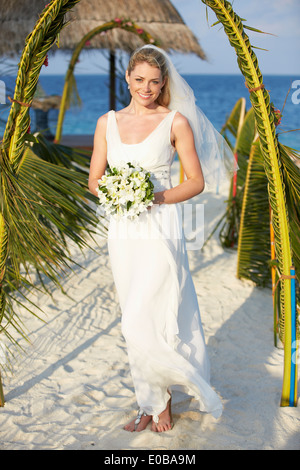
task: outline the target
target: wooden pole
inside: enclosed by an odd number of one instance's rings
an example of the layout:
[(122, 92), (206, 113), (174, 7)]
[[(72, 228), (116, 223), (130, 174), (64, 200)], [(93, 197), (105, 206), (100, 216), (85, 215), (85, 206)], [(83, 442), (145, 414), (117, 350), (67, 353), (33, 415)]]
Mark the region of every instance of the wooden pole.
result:
[(116, 104), (116, 74), (115, 59), (115, 55), (114, 51), (110, 51), (110, 110), (115, 110)]

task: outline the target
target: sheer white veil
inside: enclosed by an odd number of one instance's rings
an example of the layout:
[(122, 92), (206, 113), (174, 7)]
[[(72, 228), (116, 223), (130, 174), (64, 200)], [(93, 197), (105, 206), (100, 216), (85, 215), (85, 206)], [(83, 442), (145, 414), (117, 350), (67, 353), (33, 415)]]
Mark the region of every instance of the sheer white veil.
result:
[(200, 108), (196, 104), (196, 99), (193, 91), (189, 85), (177, 71), (168, 54), (162, 49), (151, 44), (147, 44), (138, 49), (150, 48), (159, 51), (165, 58), (167, 64), (169, 75), (169, 81), (171, 100), (168, 108), (172, 110), (176, 110), (187, 118), (193, 131), (194, 135), (195, 145), (202, 169), (206, 185), (210, 186), (215, 185), (219, 186), (225, 178), (230, 178), (235, 168), (234, 156), (228, 144), (222, 135), (216, 129)]

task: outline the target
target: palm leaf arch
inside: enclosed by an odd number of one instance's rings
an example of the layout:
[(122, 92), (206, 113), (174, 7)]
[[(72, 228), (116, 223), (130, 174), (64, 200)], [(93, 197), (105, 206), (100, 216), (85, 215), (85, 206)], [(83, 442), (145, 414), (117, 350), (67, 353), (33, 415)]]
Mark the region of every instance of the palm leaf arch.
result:
[[(64, 15), (80, 0), (52, 0), (43, 11), (34, 29), (27, 39), (20, 62), (14, 97), (1, 146), (1, 182), (0, 255), (0, 308), (1, 332), (7, 332), (2, 320), (12, 323), (12, 307), (9, 301), (9, 289), (16, 287), (12, 281), (27, 284), (20, 272), (19, 265), (20, 259), (28, 265), (28, 257), (35, 267), (57, 283), (58, 269), (69, 264), (70, 259), (63, 249), (65, 242), (64, 233), (67, 228), (78, 244), (84, 243), (79, 231), (85, 227), (81, 226), (78, 217), (76, 229), (67, 226), (66, 221), (60, 218), (60, 211), (54, 209), (63, 205), (62, 200), (44, 200), (42, 205), (35, 196), (37, 190), (43, 187), (43, 181), (36, 168), (37, 187), (30, 187), (21, 175), (27, 164), (27, 172), (40, 160), (27, 144), (27, 131), (30, 123), (29, 109), (36, 87), (40, 71), (49, 50), (56, 40), (60, 31), (64, 25)], [(212, 9), (223, 26), (231, 45), (236, 51), (239, 66), (250, 92), (250, 99), (253, 107), (267, 181), (275, 238), (275, 246), (281, 285), (280, 299), (283, 322), (283, 340), (285, 345), (284, 378), (281, 404), (286, 406), (290, 389), (289, 378), (291, 363), (291, 321), (290, 317), (291, 301), (290, 270), (292, 263), (292, 255), (289, 220), (286, 199), (292, 195), (300, 197), (296, 182), (284, 177), (283, 166), (288, 176), (288, 164), (281, 161), (281, 155), (275, 131), (274, 118), (268, 93), (264, 88), (262, 76), (248, 37), (245, 33), (242, 21), (234, 12), (230, 3), (225, 0), (201, 0), (206, 5)], [(78, 185), (77, 201), (74, 205), (70, 199), (67, 211), (76, 211), (80, 207), (82, 215), (89, 206), (86, 202), (87, 194), (82, 192), (82, 173), (74, 171), (73, 179)], [(53, 168), (50, 163), (44, 161), (44, 170), (68, 178), (64, 168)], [(53, 230), (49, 241), (46, 236), (46, 224), (40, 221), (51, 220), (57, 230)], [(12, 243), (14, 232), (21, 236), (22, 243)], [(18, 331), (23, 331), (18, 320), (14, 325)], [(7, 280), (9, 271), (13, 279)], [(28, 213), (32, 222), (28, 225)], [(57, 231), (62, 237), (55, 238)], [(285, 183), (291, 185), (287, 191)], [(88, 221), (93, 222), (92, 215)], [(11, 310), (7, 313), (8, 305)]]
[[(291, 232), (288, 209), (284, 173), (287, 169), (286, 165), (283, 171), (283, 158), (276, 135), (275, 124), (275, 115), (271, 106), (269, 93), (264, 87), (262, 74), (259, 68), (257, 58), (253, 51), (242, 21), (234, 11), (231, 4), (225, 0), (202, 0), (202, 2), (213, 10), (222, 25), (231, 45), (236, 50), (238, 65), (245, 78), (245, 83), (250, 93), (250, 100), (254, 111), (257, 131), (259, 136), (260, 148), (263, 158), (264, 167), (268, 182), (268, 191), (272, 217), (272, 222), (275, 238), (275, 249), (278, 266), (280, 289), (281, 333), (281, 338), (284, 344), (284, 373), (281, 406), (288, 406), (290, 402), (290, 382), (292, 363), (292, 334), (291, 313), (292, 309), (291, 300), (291, 268), (296, 259), (293, 254), (299, 252), (299, 245), (291, 246)], [(299, 282), (299, 266), (297, 266), (296, 276)], [(293, 191), (299, 203), (299, 192)], [(296, 392), (293, 400), (295, 406), (297, 399)]]
[[(37, 151), (40, 147), (40, 140), (28, 134), (30, 124), (29, 109), (35, 92), (40, 71), (49, 50), (56, 41), (59, 33), (64, 25), (66, 12), (76, 4), (76, 0), (54, 0), (42, 11), (34, 29), (26, 40), (24, 49), (20, 59), (14, 95), (3, 138), (0, 147), (1, 169), (0, 182), (1, 186), (0, 197), (1, 206), (0, 229), (0, 263), (1, 267), (0, 280), (0, 334), (5, 336), (9, 343), (16, 344), (12, 331), (16, 331), (27, 340), (25, 329), (16, 307), (24, 304), (21, 300), (27, 297), (28, 292), (39, 289), (49, 293), (49, 280), (63, 289), (61, 278), (74, 263), (70, 255), (69, 242), (81, 247), (87, 244), (85, 233), (93, 234), (97, 221), (91, 206), (97, 200), (86, 191), (87, 175), (76, 163), (83, 161), (86, 157), (68, 149), (61, 149), (65, 160), (71, 155), (69, 169), (62, 164), (61, 157), (59, 164), (40, 158)], [(41, 280), (41, 288), (37, 287), (32, 279), (36, 276)], [(36, 314), (35, 305), (30, 313)], [(3, 406), (2, 392), (0, 398)]]

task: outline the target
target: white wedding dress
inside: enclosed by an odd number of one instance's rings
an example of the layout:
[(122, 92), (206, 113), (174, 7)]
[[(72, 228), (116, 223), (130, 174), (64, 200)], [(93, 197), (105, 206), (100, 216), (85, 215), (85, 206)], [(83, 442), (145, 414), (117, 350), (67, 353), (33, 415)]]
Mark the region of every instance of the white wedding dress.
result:
[[(190, 272), (181, 219), (180, 204), (154, 205), (135, 220), (110, 218), (108, 233), (108, 248), (113, 275), (119, 299), (122, 315), (122, 332), (126, 341), (131, 372), (139, 408), (149, 415), (158, 415), (164, 410), (170, 397), (168, 391), (179, 389), (197, 398), (200, 411), (211, 413), (216, 419), (222, 414), (222, 403), (210, 384), (209, 361), (207, 355), (197, 298)], [(139, 144), (124, 144), (121, 140), (114, 110), (108, 113), (107, 136), (107, 154), (108, 164), (112, 167), (122, 162), (135, 162), (150, 172), (155, 192), (171, 188), (170, 172), (175, 153), (170, 141), (171, 127), (176, 111), (169, 112), (151, 134)]]

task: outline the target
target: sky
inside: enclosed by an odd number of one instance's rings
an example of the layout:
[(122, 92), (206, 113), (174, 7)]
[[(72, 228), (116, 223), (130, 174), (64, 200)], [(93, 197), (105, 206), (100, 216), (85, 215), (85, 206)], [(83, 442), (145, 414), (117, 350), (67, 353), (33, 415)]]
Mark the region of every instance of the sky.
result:
[[(269, 34), (261, 34), (247, 30), (251, 45), (267, 50), (254, 49), (262, 74), (300, 76), (300, 0), (234, 0), (233, 5), (234, 10), (241, 18), (245, 19), (244, 24), (254, 27)], [(195, 34), (207, 56), (208, 60), (204, 61), (192, 54), (172, 54), (173, 60), (180, 73), (227, 74), (239, 74), (235, 51), (230, 45), (222, 25), (210, 26), (217, 20), (214, 12), (208, 7), (208, 22), (206, 16), (206, 7), (201, 0), (172, 0), (173, 4), (180, 14), (187, 25)], [(108, 69), (108, 62), (100, 51), (90, 51), (81, 54), (80, 61), (76, 67), (76, 74), (91, 73), (105, 73)], [(69, 55), (59, 53), (49, 58), (49, 67), (43, 67), (42, 74), (49, 74), (66, 73)]]

